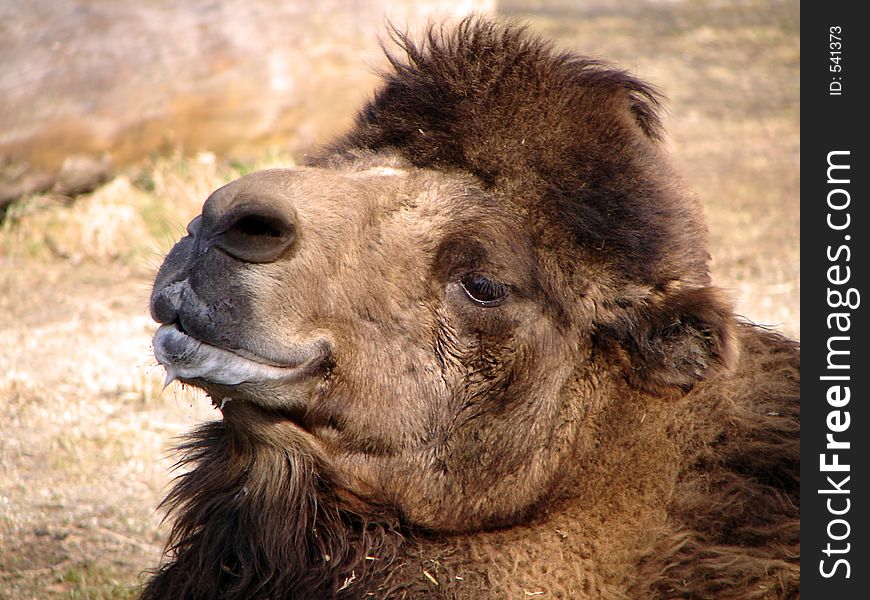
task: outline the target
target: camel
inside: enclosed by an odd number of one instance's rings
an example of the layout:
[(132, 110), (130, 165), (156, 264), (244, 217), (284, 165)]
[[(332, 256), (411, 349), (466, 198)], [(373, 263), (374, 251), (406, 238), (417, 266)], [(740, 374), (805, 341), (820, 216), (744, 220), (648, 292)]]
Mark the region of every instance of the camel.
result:
[(172, 380), (204, 389), (223, 416), (194, 430), (178, 449), (181, 472), (163, 504), (173, 525), (165, 558), (143, 589), (143, 599), (483, 598), (734, 598), (794, 598), (799, 594), (799, 346), (796, 342), (736, 317), (726, 295), (711, 283), (706, 227), (700, 207), (664, 155), (659, 93), (628, 73), (573, 53), (561, 53), (523, 27), (471, 17), (452, 27), (431, 27), (420, 42), (398, 32), (381, 85), (347, 132), (299, 167), (250, 173), (215, 191), (166, 258), (154, 282), (150, 312), (160, 325), (154, 338), (154, 355)]

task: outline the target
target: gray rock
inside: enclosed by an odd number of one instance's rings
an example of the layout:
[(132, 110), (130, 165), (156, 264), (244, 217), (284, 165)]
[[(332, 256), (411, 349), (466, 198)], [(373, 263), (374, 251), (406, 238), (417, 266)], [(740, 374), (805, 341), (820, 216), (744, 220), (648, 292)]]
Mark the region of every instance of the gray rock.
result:
[(55, 193), (71, 197), (92, 191), (110, 179), (112, 175), (111, 163), (107, 156), (99, 159), (86, 155), (73, 155), (67, 157), (63, 163), (52, 188)]

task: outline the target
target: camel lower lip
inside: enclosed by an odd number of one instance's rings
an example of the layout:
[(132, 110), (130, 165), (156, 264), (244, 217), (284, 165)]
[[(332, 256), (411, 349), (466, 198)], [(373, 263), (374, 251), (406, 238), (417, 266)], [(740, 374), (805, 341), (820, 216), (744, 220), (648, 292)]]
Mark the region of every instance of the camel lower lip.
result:
[(288, 381), (304, 375), (305, 367), (311, 362), (312, 356), (296, 365), (280, 366), (265, 364), (225, 349), (207, 344), (187, 334), (175, 325), (161, 325), (155, 334), (153, 341), (154, 353), (157, 360), (167, 370), (167, 382), (174, 379), (191, 380), (198, 379), (219, 385), (235, 385), (254, 382)]

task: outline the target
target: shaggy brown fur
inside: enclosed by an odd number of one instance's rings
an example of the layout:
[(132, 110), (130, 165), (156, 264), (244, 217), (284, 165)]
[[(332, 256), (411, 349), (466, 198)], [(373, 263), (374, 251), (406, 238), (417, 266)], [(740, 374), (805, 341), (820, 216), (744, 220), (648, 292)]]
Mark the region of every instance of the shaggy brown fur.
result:
[(166, 561), (142, 592), (145, 599), (244, 598), (793, 598), (799, 593), (799, 350), (795, 342), (735, 319), (721, 293), (710, 285), (705, 230), (699, 206), (680, 187), (661, 151), (657, 95), (647, 84), (589, 59), (558, 53), (520, 28), (471, 19), (450, 30), (433, 29), (420, 46), (398, 35), (405, 57), (390, 56), (393, 70), (347, 134), (304, 168), (253, 173), (216, 191), (166, 260), (153, 287), (152, 314), (160, 324), (154, 351), (171, 376), (207, 390), (224, 418), (199, 429), (179, 450), (184, 471), (164, 503), (174, 524)]

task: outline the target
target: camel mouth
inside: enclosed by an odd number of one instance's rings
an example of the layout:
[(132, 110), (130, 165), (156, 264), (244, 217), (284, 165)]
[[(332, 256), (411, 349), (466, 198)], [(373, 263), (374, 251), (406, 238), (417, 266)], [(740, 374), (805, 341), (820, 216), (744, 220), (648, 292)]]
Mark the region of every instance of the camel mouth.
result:
[(232, 350), (208, 344), (188, 334), (178, 323), (160, 325), (154, 336), (153, 345), (155, 358), (167, 371), (167, 385), (176, 379), (192, 383), (202, 382), (224, 386), (233, 386), (252, 383), (288, 383), (305, 378), (312, 371), (312, 367), (326, 356), (323, 340), (317, 340), (294, 349), (294, 363), (277, 365), (248, 351)]

